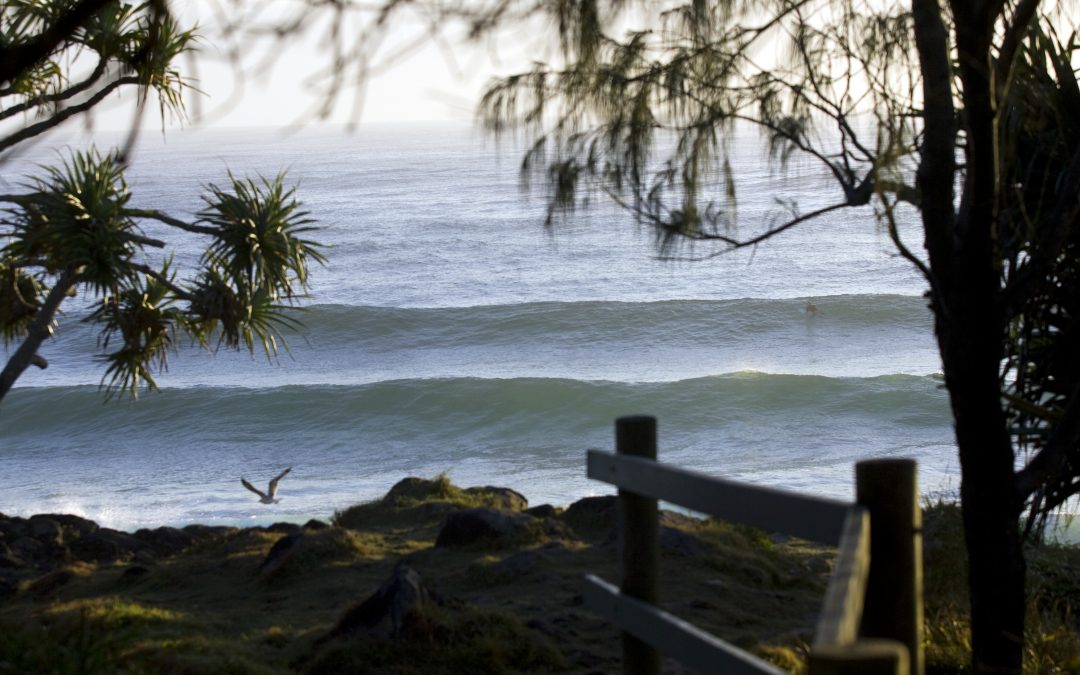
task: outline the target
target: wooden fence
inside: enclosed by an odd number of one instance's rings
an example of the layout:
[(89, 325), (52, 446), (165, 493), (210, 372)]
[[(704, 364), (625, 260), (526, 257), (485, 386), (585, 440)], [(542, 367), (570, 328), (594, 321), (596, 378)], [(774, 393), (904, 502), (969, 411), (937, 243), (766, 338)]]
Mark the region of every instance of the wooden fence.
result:
[(819, 617), (808, 664), (811, 675), (923, 675), (922, 540), (915, 462), (911, 460), (871, 460), (856, 464), (856, 503), (849, 503), (707, 476), (656, 462), (656, 418), (636, 416), (616, 419), (616, 453), (588, 450), (587, 475), (618, 487), (620, 588), (590, 574), (585, 577), (584, 597), (586, 606), (616, 624), (622, 631), (624, 671), (632, 675), (658, 675), (662, 652), (700, 672), (736, 675), (781, 674), (781, 670), (658, 608), (659, 544), (658, 499), (722, 519), (838, 547), (838, 556)]

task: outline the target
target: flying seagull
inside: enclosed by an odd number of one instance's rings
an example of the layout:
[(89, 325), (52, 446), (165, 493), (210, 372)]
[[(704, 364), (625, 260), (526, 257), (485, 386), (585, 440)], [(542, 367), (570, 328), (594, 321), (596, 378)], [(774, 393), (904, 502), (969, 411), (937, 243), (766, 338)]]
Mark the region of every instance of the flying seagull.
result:
[(244, 487), (256, 494), (260, 497), (260, 502), (264, 504), (272, 504), (277, 503), (281, 500), (276, 498), (277, 490), (279, 481), (291, 471), (291, 467), (286, 469), (280, 474), (271, 480), (269, 483), (268, 493), (264, 493), (255, 487), (245, 479), (241, 477), (241, 482)]

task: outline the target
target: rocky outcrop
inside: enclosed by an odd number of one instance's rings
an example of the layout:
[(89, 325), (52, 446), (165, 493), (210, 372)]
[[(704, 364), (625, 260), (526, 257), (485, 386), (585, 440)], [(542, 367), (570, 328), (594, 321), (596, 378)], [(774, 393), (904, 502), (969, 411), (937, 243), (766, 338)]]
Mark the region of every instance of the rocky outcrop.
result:
[(528, 506), (528, 500), (520, 493), (510, 488), (491, 486), (479, 486), (464, 489), (464, 493), (484, 497), (493, 501), (498, 508), (513, 511), (524, 511)]
[(102, 564), (121, 562), (151, 563), (154, 559), (176, 555), (198, 542), (235, 532), (237, 528), (217, 528), (201, 526), (191, 526), (181, 529), (166, 527), (139, 530), (133, 534), (99, 526), (94, 521), (68, 514), (39, 514), (25, 518), (0, 515), (0, 596), (14, 593), (21, 580), (50, 577), (37, 585), (36, 589), (60, 587), (68, 576), (63, 570), (66, 566), (82, 562)]
[(513, 539), (517, 540), (529, 535), (531, 529), (539, 523), (531, 516), (522, 513), (483, 508), (478, 508), (453, 512), (447, 516), (435, 542), (436, 548), (466, 546), (481, 543), (494, 543)]
[(319, 640), (318, 644), (337, 638), (347, 637), (351, 638), (362, 637), (381, 639), (399, 639), (406, 636), (411, 616), (424, 610), (427, 606), (440, 603), (438, 597), (425, 586), (419, 573), (401, 561), (391, 575), (371, 596), (345, 612), (333, 629)]

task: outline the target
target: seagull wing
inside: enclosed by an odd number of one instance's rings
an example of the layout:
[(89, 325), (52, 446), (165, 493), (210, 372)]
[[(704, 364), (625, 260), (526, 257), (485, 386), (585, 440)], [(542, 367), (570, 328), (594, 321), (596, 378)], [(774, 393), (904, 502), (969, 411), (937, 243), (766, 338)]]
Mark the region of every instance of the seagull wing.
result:
[(269, 484), (269, 494), (271, 499), (275, 497), (277, 492), (278, 482), (291, 471), (291, 467), (289, 467), (280, 474), (271, 480)]
[(241, 478), (241, 482), (243, 486), (252, 492), (258, 495), (263, 499), (265, 499), (268, 497), (262, 491), (256, 488), (245, 479)]

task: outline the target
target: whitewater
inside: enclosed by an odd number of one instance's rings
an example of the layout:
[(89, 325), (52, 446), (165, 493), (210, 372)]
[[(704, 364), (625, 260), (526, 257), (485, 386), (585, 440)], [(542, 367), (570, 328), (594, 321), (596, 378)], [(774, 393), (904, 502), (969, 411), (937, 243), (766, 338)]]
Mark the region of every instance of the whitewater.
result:
[[(613, 419), (626, 413), (658, 416), (660, 459), (702, 472), (849, 499), (854, 461), (877, 457), (914, 457), (925, 494), (950, 493), (958, 485), (953, 434), (922, 279), (896, 251), (870, 209), (846, 210), (793, 230), (758, 247), (697, 262), (659, 260), (653, 234), (601, 199), (549, 231), (542, 194), (520, 191), (518, 148), (494, 143), (466, 126), (369, 126), (352, 134), (327, 128), (287, 135), (271, 130), (199, 130), (142, 137), (130, 173), (134, 205), (191, 218), (205, 183), (225, 183), (227, 173), (273, 176), (284, 169), (319, 226), (329, 264), (314, 271), (312, 295), (298, 316), (305, 328), (289, 336), (290, 352), (273, 359), (183, 345), (159, 380), (162, 390), (134, 401), (103, 401), (94, 329), (82, 322), (86, 299), (72, 300), (44, 354), (51, 367), (27, 372), (0, 406), (0, 512), (10, 515), (68, 511), (120, 529), (193, 523), (247, 525), (330, 516), (336, 509), (378, 497), (403, 476), (446, 473), (459, 485), (510, 485), (538, 503), (562, 504), (610, 489), (584, 478), (585, 449), (611, 447)], [(778, 174), (763, 160), (754, 137), (735, 142), (739, 227), (749, 231), (778, 216), (780, 199), (796, 199), (803, 213), (839, 197), (817, 167), (796, 164)], [(0, 165), (4, 191), (15, 191), (36, 163), (55, 161), (64, 146), (53, 140)], [(289, 465), (294, 469), (281, 484), (281, 503), (265, 507), (240, 486), (241, 475), (259, 485)], [(177, 241), (177, 265), (195, 262), (200, 250), (161, 227), (148, 226), (147, 233)], [(903, 212), (900, 231), (916, 248), (920, 239), (915, 214)], [(708, 253), (700, 247), (678, 251), (686, 256)]]

